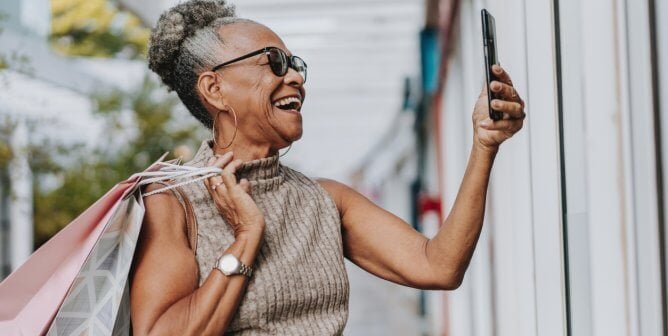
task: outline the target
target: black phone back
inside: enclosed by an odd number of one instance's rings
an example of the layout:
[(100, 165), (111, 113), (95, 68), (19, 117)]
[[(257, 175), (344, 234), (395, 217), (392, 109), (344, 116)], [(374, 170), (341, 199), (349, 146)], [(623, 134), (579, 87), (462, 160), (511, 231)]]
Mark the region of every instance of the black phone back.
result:
[(493, 110), (491, 106), (491, 101), (497, 98), (495, 93), (491, 92), (490, 85), (491, 81), (496, 79), (492, 71), (492, 66), (495, 64), (499, 64), (497, 51), (496, 38), (495, 19), (486, 9), (482, 9), (481, 14), (483, 40), (483, 44), (485, 63), (485, 70), (487, 85), (487, 89), (489, 109), (489, 115), (492, 120), (499, 120), (503, 117), (501, 113)]

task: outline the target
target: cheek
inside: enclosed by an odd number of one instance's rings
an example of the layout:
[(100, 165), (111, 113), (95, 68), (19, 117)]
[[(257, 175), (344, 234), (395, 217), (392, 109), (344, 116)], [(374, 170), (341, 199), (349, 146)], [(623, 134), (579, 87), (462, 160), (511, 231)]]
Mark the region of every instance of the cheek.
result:
[(251, 116), (252, 120), (247, 120), (252, 124), (266, 124), (266, 120), (271, 112), (271, 96), (272, 90), (269, 89), (266, 84), (259, 80), (247, 83), (247, 85), (240, 87), (238, 93), (240, 98), (244, 97), (240, 103), (240, 107), (245, 110), (245, 114)]
[(253, 106), (263, 115), (265, 116), (265, 118), (270, 120), (275, 117), (275, 113), (272, 102), (272, 98), (274, 95), (280, 84), (280, 82), (277, 83), (273, 75), (272, 78), (266, 78), (262, 81), (258, 81), (254, 89), (255, 94)]

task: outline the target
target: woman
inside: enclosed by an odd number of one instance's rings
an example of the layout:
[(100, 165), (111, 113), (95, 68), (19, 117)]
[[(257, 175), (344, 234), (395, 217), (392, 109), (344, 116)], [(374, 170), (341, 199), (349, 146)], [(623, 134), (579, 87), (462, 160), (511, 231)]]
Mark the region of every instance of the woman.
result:
[[(474, 141), (469, 162), (455, 205), (438, 234), (430, 241), (402, 220), (377, 206), (349, 187), (332, 180), (312, 180), (278, 162), (278, 150), (287, 147), (302, 136), (302, 118), (300, 111), (305, 95), (306, 66), (300, 58), (293, 56), (278, 36), (268, 28), (255, 22), (234, 17), (233, 8), (220, 1), (192, 0), (172, 8), (162, 15), (151, 37), (148, 66), (158, 74), (169, 88), (175, 91), (192, 114), (214, 133), (212, 141), (205, 141), (189, 165), (199, 167), (214, 165), (223, 168), (222, 175), (182, 186), (182, 194), (160, 193), (145, 198), (146, 214), (135, 262), (131, 287), (132, 320), (134, 335), (160, 335), (277, 334), (330, 335), (341, 334), (346, 323), (348, 304), (348, 281), (343, 261), (344, 256), (370, 273), (398, 284), (425, 289), (455, 289), (461, 283), (481, 229), (489, 174), (500, 144), (521, 129), (524, 117), (522, 100), (518, 97), (507, 74), (499, 67), (493, 68), (500, 81), (492, 83), (491, 89), (505, 98), (493, 101), (494, 109), (505, 112), (507, 119), (493, 122), (488, 118), (486, 93), (484, 89), (473, 111)], [(191, 240), (187, 213), (197, 221), (197, 236)]]

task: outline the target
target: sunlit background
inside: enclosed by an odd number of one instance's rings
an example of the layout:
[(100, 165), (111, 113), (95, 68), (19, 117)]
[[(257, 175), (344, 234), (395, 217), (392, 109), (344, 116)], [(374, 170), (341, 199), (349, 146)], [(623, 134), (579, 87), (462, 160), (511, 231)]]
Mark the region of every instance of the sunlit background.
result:
[[(522, 131), (502, 146), (492, 173), (484, 228), (462, 287), (452, 292), (414, 290), (378, 279), (348, 263), (351, 285), (350, 314), (345, 335), (524, 335), (657, 335), (668, 334), (668, 234), (666, 228), (668, 153), (668, 25), (668, 2), (646, 0), (236, 0), (237, 14), (263, 23), (279, 33), (290, 50), (308, 63), (307, 99), (303, 108), (304, 136), (280, 160), (312, 177), (329, 177), (348, 183), (428, 236), (434, 235), (454, 204), (473, 138), (470, 115), (484, 81), (479, 10), (487, 7), (496, 17), (500, 59), (527, 104), (528, 118)], [(177, 1), (85, 0), (9, 0), (0, 3), (0, 280), (20, 265), (34, 251), (119, 181), (144, 168), (165, 153), (188, 160), (208, 133), (147, 69), (145, 58), (148, 36), (160, 13)]]

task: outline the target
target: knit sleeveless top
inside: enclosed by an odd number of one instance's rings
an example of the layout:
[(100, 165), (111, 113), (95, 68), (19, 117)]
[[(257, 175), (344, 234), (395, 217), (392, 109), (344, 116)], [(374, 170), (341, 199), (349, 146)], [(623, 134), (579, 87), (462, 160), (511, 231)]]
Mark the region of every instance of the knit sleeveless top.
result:
[[(340, 216), (336, 206), (328, 194), (319, 184), (300, 173), (280, 164), (278, 155), (244, 163), (237, 171), (237, 179), (246, 178), (250, 182), (252, 198), (264, 214), (266, 224), (263, 243), (253, 265), (254, 271), (238, 309), (226, 333), (236, 335), (342, 335), (348, 315), (349, 286), (347, 274), (344, 266)], [(181, 186), (192, 205), (197, 223), (197, 234), (196, 257), (199, 268), (199, 281), (200, 287), (223, 252), (235, 239), (232, 230), (219, 213), (202, 180)], [(193, 159), (184, 165), (199, 167), (206, 166), (213, 153), (210, 141), (204, 141)]]

